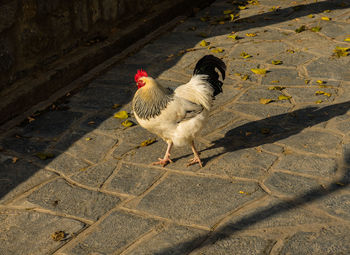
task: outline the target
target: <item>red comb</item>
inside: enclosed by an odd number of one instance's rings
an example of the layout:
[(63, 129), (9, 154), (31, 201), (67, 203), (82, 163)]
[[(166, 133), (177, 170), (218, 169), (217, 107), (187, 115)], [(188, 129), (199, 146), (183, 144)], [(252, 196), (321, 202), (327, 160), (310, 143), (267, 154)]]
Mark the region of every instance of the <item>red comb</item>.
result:
[(137, 81), (142, 77), (148, 77), (148, 74), (145, 72), (147, 71), (145, 71), (141, 69), (142, 70), (137, 70), (137, 73), (135, 75), (135, 82), (139, 82)]

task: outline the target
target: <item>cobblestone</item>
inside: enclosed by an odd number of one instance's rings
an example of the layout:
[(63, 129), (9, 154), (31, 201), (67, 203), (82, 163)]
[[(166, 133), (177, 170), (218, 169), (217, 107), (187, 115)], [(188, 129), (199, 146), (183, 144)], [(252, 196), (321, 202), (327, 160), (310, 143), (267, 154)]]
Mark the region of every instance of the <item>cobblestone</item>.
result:
[[(338, 254), (350, 254), (349, 166), (350, 116), (350, 56), (335, 56), (336, 47), (350, 47), (348, 40), (350, 23), (350, 4), (344, 0), (324, 1), (304, 0), (286, 1), (260, 0), (257, 6), (240, 0), (240, 10), (234, 1), (217, 0), (210, 6), (181, 21), (172, 31), (166, 31), (160, 36), (93, 79), (84, 87), (65, 96), (44, 111), (36, 113), (0, 137), (0, 254), (48, 254), (63, 255), (82, 254)], [(160, 83), (174, 88), (190, 79), (196, 62), (205, 54), (213, 54), (223, 59), (227, 66), (227, 76), (223, 88), (223, 93), (217, 96), (207, 124), (196, 141), (204, 166), (185, 166), (192, 155), (190, 147), (174, 148), (171, 157), (174, 162), (162, 167), (150, 165), (165, 153), (166, 143), (137, 124), (132, 112), (131, 99), (136, 90), (133, 77), (137, 69), (144, 69)], [(122, 120), (113, 117), (115, 112), (126, 110), (134, 126), (126, 128), (121, 125)], [(54, 242), (52, 233), (64, 231), (64, 240)], [(266, 68), (266, 75), (253, 74), (252, 68)], [(140, 146), (144, 140), (156, 138), (156, 142), (147, 146)], [(260, 98), (274, 99), (269, 104), (261, 104)], [(223, 14), (229, 11), (236, 15), (234, 19)], [(208, 47), (200, 46), (202, 40), (209, 42)], [(252, 56), (243, 59), (242, 51)], [(268, 88), (281, 86), (281, 91)], [(280, 95), (291, 96), (282, 101)], [(305, 31), (295, 31), (304, 25)], [(276, 60), (283, 61), (277, 65), (272, 64)], [(211, 52), (220, 47), (222, 52)], [(311, 31), (315, 27), (319, 27), (318, 32)], [(329, 17), (329, 22), (320, 18)]]

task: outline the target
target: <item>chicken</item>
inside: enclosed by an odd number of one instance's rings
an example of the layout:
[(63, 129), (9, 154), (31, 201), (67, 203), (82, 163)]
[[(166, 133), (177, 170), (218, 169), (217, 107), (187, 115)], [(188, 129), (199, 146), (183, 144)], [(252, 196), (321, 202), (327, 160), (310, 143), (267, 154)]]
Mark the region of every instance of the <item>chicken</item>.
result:
[(209, 113), (216, 95), (222, 92), (222, 88), (223, 82), (219, 80), (219, 75), (216, 69), (221, 73), (223, 81), (225, 78), (226, 64), (218, 58), (212, 55), (206, 55), (197, 62), (192, 77), (188, 83), (179, 86), (174, 90), (164, 87), (142, 70), (138, 70), (135, 79), (138, 89), (134, 96), (132, 103), (133, 111), (137, 121), (144, 128), (162, 138), (168, 145), (166, 152), (163, 158), (158, 158), (159, 161), (152, 163), (155, 165), (160, 165), (164, 166), (172, 161), (170, 158), (170, 152), (173, 146), (191, 146), (194, 156), (190, 161), (188, 165), (196, 164), (197, 162), (202, 168), (202, 162), (196, 149), (194, 144), (194, 140), (201, 130), (207, 121)]

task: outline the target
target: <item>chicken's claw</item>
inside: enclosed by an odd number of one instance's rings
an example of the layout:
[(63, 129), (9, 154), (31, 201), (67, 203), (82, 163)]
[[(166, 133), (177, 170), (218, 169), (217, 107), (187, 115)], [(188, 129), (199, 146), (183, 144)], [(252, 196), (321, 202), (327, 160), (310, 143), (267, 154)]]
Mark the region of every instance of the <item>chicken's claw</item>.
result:
[(163, 158), (158, 158), (159, 161), (151, 163), (153, 164), (151, 165), (162, 165), (164, 167), (169, 163), (173, 163), (173, 161), (169, 158), (165, 158), (161, 159)]
[(189, 160), (189, 164), (188, 162), (187, 166), (195, 165), (194, 164), (198, 163), (200, 166), (201, 167), (203, 167), (202, 163), (200, 159), (200, 158), (195, 156), (193, 159)]

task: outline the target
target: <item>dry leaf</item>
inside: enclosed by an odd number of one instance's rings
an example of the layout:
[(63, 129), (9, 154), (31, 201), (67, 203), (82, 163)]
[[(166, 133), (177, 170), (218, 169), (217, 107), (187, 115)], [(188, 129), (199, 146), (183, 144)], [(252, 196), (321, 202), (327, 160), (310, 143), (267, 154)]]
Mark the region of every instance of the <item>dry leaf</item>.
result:
[(277, 86), (272, 86), (267, 89), (272, 90), (276, 90), (281, 91), (287, 87)]
[(323, 102), (322, 100), (318, 100), (314, 102), (317, 104), (319, 104)]
[(304, 81), (306, 85), (310, 83), (310, 80), (304, 80)]
[(249, 136), (253, 134), (253, 132), (246, 131), (245, 134), (245, 136)]
[(16, 163), (18, 160), (18, 158), (17, 157), (13, 157), (12, 159), (12, 163)]
[(246, 59), (249, 58), (253, 57), (252, 56), (245, 52), (243, 52), (239, 55), (242, 57)]
[(92, 140), (92, 138), (88, 137), (86, 137), (85, 140), (88, 141)]
[(275, 101), (272, 99), (268, 99), (262, 98), (258, 101), (262, 104), (269, 104), (270, 103)]
[(252, 71), (252, 72), (256, 74), (263, 75), (265, 75), (267, 71), (265, 70), (267, 69), (257, 69), (259, 68), (255, 69), (254, 68), (250, 70)]
[(238, 6), (238, 7), (240, 10), (244, 10), (247, 9), (247, 6)]
[(141, 143), (140, 146), (143, 147), (150, 145), (156, 142), (156, 138), (151, 138), (153, 139), (146, 140)]
[(312, 14), (310, 14), (306, 17), (313, 18), (314, 18), (314, 15)]
[(297, 33), (300, 33), (306, 30), (306, 26), (304, 25), (300, 26), (299, 28), (295, 29), (296, 34)]
[(221, 53), (225, 51), (221, 48), (214, 48), (216, 49), (212, 49), (211, 52), (216, 53)]
[(35, 118), (33, 118), (29, 116), (30, 117), (27, 117), (29, 123), (33, 122), (34, 120), (35, 122)]
[(316, 27), (312, 27), (311, 30), (311, 31), (315, 32), (319, 32), (321, 29), (321, 27), (317, 26)]
[(204, 38), (208, 37), (208, 34), (204, 32), (202, 32), (198, 34), (199, 36)]
[(279, 83), (279, 80), (274, 80), (272, 81), (270, 82), (272, 83)]
[(205, 47), (209, 45), (210, 43), (204, 40), (203, 39), (200, 43), (200, 46)]
[(321, 80), (319, 80), (315, 81), (319, 84), (323, 84), (325, 82)]
[(295, 51), (291, 49), (287, 49), (286, 52), (294, 54), (292, 53), (295, 53)]
[(250, 37), (254, 37), (258, 35), (255, 33), (246, 33), (246, 36)]
[(64, 231), (56, 231), (55, 233), (51, 234), (51, 238), (55, 241), (60, 241), (65, 238), (66, 234)]
[(127, 112), (125, 111), (121, 111), (114, 114), (115, 119), (116, 118), (121, 119), (127, 119), (129, 117)]
[(280, 100), (288, 100), (292, 98), (291, 96), (281, 95), (277, 98)]
[(53, 158), (54, 156), (54, 154), (52, 153), (43, 152), (39, 152), (35, 154), (36, 156), (42, 160), (45, 160), (49, 158)]
[(223, 14), (227, 15), (232, 13), (234, 11), (229, 9), (228, 10), (224, 10), (223, 13)]
[(126, 120), (125, 121), (121, 123), (124, 127), (130, 127), (134, 125), (134, 123), (132, 121)]
[(263, 134), (268, 134), (272, 131), (268, 128), (261, 128), (260, 132)]
[(115, 104), (111, 107), (114, 109), (115, 109), (121, 106), (120, 104)]
[(234, 40), (238, 40), (238, 36), (234, 34), (230, 34), (229, 36), (228, 34), (228, 38), (230, 38)]
[(246, 80), (250, 77), (247, 75), (243, 75), (242, 74), (241, 79), (245, 81)]
[(279, 60), (273, 60), (272, 63), (274, 65), (279, 65), (283, 64), (283, 61)]
[(320, 18), (325, 21), (330, 21), (332, 19), (326, 16), (325, 16)]
[(350, 42), (350, 37), (345, 39), (344, 40), (344, 41), (349, 42)]
[(330, 95), (332, 94), (322, 91), (316, 91), (315, 94), (318, 95), (324, 95), (328, 97), (332, 96)]
[(88, 125), (94, 125), (95, 123), (95, 121), (90, 121), (89, 120)]

